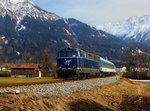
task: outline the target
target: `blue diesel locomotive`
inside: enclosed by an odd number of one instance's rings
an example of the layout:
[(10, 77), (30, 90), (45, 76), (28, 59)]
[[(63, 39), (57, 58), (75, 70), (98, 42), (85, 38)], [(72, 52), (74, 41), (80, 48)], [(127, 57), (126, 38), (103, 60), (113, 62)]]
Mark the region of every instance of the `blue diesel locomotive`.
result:
[(84, 79), (92, 75), (96, 75), (100, 76), (111, 75), (116, 73), (116, 69), (115, 65), (111, 62), (97, 55), (90, 53), (87, 52), (83, 50), (75, 48), (66, 48), (64, 49), (63, 49), (58, 52), (57, 61), (57, 70), (58, 78), (73, 79)]

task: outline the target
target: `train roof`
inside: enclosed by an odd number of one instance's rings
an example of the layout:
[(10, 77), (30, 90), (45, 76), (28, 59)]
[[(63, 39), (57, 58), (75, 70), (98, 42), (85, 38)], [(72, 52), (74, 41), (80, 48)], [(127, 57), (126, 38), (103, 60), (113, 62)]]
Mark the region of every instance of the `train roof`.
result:
[[(87, 50), (77, 48), (67, 47), (60, 50), (61, 51), (67, 51), (72, 50), (72, 51), (76, 50), (79, 51), (80, 50), (88, 53), (90, 52), (85, 51)], [(92, 54), (92, 53), (91, 52), (91, 54)]]
[(110, 64), (114, 65), (114, 63), (110, 62), (110, 61), (105, 59), (101, 57), (100, 56), (100, 60), (104, 61)]
[(67, 47), (62, 49), (60, 50), (76, 50), (76, 48)]

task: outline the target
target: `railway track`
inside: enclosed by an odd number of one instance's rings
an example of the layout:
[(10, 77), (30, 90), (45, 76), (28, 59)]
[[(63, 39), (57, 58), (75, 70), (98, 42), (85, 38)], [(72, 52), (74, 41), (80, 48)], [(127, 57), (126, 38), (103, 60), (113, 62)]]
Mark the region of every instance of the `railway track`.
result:
[(45, 96), (60, 96), (69, 95), (77, 91), (86, 90), (90, 90), (90, 89), (106, 85), (111, 84), (116, 82), (121, 78), (118, 76), (110, 76), (112, 77), (96, 78), (92, 78), (84, 80), (79, 80), (71, 81), (73, 80), (65, 81), (67, 80), (54, 82), (48, 83), (50, 82), (46, 83), (35, 84), (19, 86), (4, 87), (0, 87), (0, 93), (2, 94), (6, 92), (13, 92), (18, 91), (20, 93), (31, 93), (40, 95)]

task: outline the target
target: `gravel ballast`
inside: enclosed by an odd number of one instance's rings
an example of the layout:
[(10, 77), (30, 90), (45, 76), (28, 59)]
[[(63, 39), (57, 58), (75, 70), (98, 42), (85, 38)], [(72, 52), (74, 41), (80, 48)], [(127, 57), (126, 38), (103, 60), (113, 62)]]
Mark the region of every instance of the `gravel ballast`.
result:
[(111, 76), (113, 77), (99, 78), (91, 79), (76, 81), (66, 82), (58, 83), (46, 84), (38, 85), (22, 86), (12, 87), (0, 88), (0, 93), (3, 94), (1, 93), (12, 92), (19, 91), (21, 93), (31, 93), (40, 95), (45, 96), (66, 96), (70, 95), (75, 92), (85, 90), (89, 90), (93, 88), (95, 88), (106, 85), (111, 84), (116, 82), (121, 78), (118, 76)]

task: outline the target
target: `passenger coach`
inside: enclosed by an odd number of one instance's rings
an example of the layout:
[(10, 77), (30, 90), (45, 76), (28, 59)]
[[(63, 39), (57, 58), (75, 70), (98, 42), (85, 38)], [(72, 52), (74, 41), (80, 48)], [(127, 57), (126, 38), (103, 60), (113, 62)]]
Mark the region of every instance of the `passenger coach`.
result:
[(57, 61), (57, 73), (59, 78), (71, 79), (80, 78), (86, 78), (92, 75), (97, 75), (102, 76), (107, 75), (111, 75), (115, 73), (116, 73), (116, 69), (115, 65), (111, 62), (97, 55), (90, 53), (87, 52), (83, 50), (75, 48), (67, 48), (63, 49), (58, 52)]

